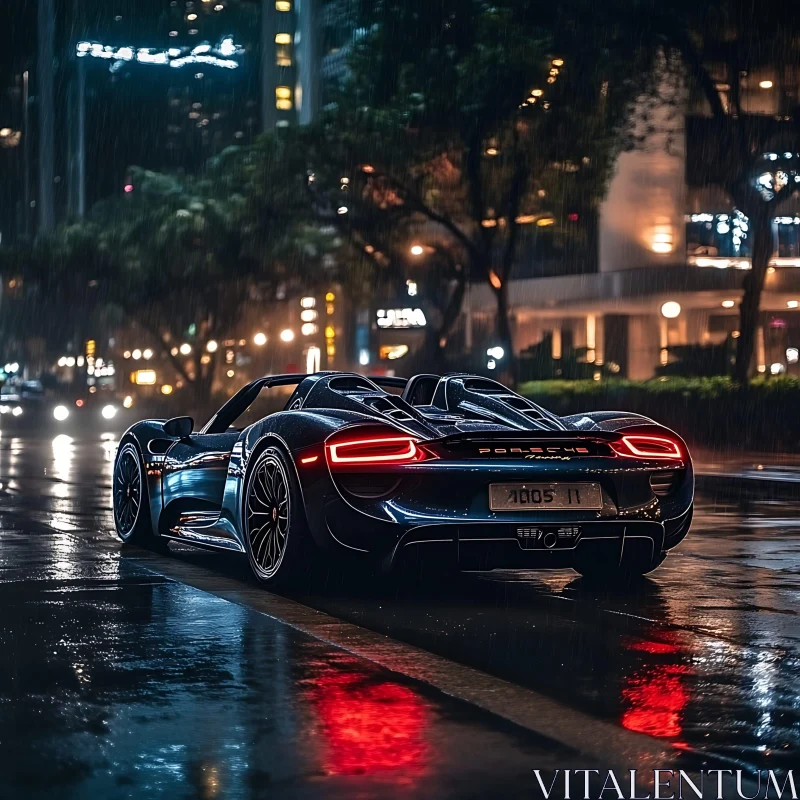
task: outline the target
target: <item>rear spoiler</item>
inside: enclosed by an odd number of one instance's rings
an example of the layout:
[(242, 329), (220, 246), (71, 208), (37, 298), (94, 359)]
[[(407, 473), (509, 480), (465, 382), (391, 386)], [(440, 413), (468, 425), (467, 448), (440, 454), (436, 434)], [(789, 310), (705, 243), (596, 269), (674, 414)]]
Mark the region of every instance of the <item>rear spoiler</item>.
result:
[(505, 441), (546, 440), (550, 439), (555, 440), (573, 439), (577, 440), (610, 442), (618, 440), (621, 435), (617, 432), (605, 431), (544, 430), (514, 431), (509, 430), (492, 432), (484, 431), (473, 433), (462, 433), (452, 434), (432, 441), (443, 444), (459, 442), (486, 443), (493, 443), (499, 440)]

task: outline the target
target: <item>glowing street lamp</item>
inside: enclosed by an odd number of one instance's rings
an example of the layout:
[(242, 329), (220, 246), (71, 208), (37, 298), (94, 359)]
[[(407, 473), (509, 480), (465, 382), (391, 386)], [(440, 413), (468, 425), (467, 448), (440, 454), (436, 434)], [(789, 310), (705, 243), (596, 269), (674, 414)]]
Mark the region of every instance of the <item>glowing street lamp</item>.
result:
[(218, 349), (218, 344), (215, 340), (211, 340), (207, 343), (206, 348), (209, 353), (215, 353)]
[(418, 257), (423, 255), (425, 251), (424, 247), (419, 244), (414, 244), (410, 249), (411, 255)]
[(265, 345), (267, 342), (267, 336), (263, 332), (259, 332), (253, 337), (253, 341), (255, 345), (260, 347)]
[(661, 310), (662, 316), (667, 319), (675, 319), (681, 314), (681, 307), (679, 303), (675, 301), (668, 301), (662, 305)]
[(187, 343), (183, 343), (179, 349), (180, 354), (185, 355), (185, 356), (190, 354), (192, 350), (191, 345)]
[(280, 333), (280, 337), (283, 342), (292, 342), (295, 337), (294, 331), (287, 328)]

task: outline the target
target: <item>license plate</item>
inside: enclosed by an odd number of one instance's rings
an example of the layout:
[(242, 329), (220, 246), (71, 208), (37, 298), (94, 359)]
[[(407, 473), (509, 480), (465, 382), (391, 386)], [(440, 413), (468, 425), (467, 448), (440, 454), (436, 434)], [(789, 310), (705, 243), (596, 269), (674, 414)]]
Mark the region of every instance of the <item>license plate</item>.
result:
[(516, 483), (512, 484), (490, 484), (490, 510), (553, 510), (600, 510), (603, 506), (600, 485), (595, 483), (570, 483), (532, 484)]

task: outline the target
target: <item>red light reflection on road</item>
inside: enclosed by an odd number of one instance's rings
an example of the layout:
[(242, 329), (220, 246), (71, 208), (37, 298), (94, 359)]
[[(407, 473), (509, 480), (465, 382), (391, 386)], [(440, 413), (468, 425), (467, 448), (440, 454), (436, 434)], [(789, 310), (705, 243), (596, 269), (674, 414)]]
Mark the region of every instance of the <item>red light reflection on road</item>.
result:
[(683, 713), (690, 697), (683, 684), (682, 677), (688, 673), (688, 667), (676, 665), (653, 665), (645, 668), (626, 680), (626, 684), (622, 691), (622, 697), (630, 707), (622, 715), (622, 725), (629, 730), (653, 736), (674, 739), (678, 738), (682, 733)]
[(422, 774), (427, 766), (429, 745), (425, 737), (429, 721), (429, 707), (425, 700), (408, 687), (361, 674), (330, 670), (315, 678), (309, 687), (308, 696), (319, 716), (328, 747), (325, 769), (328, 774), (350, 775), (359, 774), (365, 775), (401, 769), (403, 780)]
[(651, 641), (633, 641), (628, 646), (629, 649), (652, 654), (672, 654), (680, 652), (680, 646), (670, 643)]

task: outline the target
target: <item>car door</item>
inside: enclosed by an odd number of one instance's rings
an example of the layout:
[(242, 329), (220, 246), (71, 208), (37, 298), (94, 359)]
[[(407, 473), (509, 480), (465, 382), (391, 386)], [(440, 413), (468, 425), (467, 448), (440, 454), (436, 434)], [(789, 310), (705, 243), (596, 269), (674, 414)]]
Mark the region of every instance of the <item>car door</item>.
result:
[(166, 454), (162, 480), (164, 509), (173, 513), (198, 512), (218, 512), (221, 508), (231, 453), (239, 435), (238, 430), (230, 430), (224, 433), (201, 434), (197, 433), (173, 443)]

